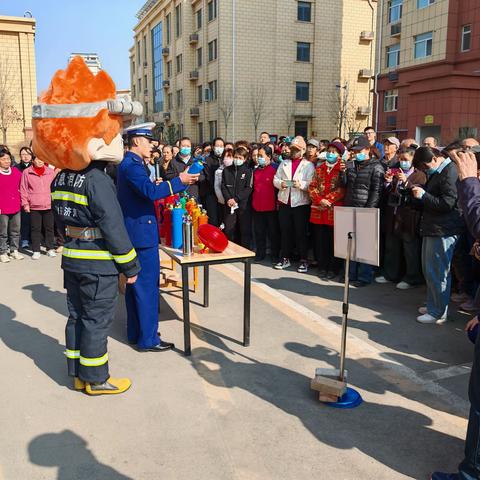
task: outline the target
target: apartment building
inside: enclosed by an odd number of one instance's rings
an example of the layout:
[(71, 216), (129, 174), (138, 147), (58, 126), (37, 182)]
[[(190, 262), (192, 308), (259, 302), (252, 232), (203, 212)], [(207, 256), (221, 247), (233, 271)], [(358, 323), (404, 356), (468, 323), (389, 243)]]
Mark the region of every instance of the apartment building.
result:
[(307, 0), (149, 0), (137, 14), (138, 22), (134, 29), (134, 45), (130, 51), (132, 97), (144, 104), (144, 119), (157, 122), (165, 131), (174, 127), (199, 142), (221, 135), (229, 139), (253, 139), (263, 130), (278, 134), (301, 134), (305, 136), (329, 137), (361, 130), (373, 120), (373, 77), (375, 57), (374, 32), (376, 21), (376, 0)]
[(97, 53), (71, 53), (67, 62), (70, 63), (72, 59), (78, 56), (82, 57), (90, 71), (95, 75), (101, 71), (102, 67), (100, 59)]
[(34, 41), (36, 21), (32, 18), (5, 16), (0, 16), (0, 143), (6, 144), (16, 153), (21, 146), (28, 144), (32, 137), (31, 115), (32, 111), (32, 106), (36, 103), (37, 95)]
[(436, 136), (444, 145), (455, 139), (478, 135), (480, 123), (480, 10), (477, 0), (384, 0), (379, 2), (378, 45), (378, 81), (377, 110), (378, 128), (384, 137), (395, 134), (402, 138), (413, 137), (420, 141), (427, 136)]

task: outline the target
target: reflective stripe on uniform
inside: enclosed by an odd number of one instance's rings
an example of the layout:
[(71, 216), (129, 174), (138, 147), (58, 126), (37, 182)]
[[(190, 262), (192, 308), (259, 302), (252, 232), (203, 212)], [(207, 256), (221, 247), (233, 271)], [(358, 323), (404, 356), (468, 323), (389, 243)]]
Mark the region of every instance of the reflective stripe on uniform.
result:
[(92, 367), (101, 366), (108, 362), (108, 353), (105, 353), (103, 356), (95, 358), (87, 358), (82, 356), (78, 357), (80, 358), (80, 364), (84, 366), (88, 366)]
[(80, 357), (80, 350), (72, 350), (66, 349), (64, 353), (68, 359), (79, 359)]
[(60, 200), (69, 201), (81, 205), (88, 206), (88, 200), (87, 196), (65, 191), (55, 191), (51, 193), (52, 200)]
[(113, 260), (118, 263), (127, 263), (131, 261), (136, 258), (136, 253), (134, 248), (129, 253), (122, 255), (112, 255), (109, 251), (99, 250), (83, 250), (66, 248), (64, 247), (62, 255), (68, 258), (80, 259), (89, 260)]
[(169, 186), (171, 196), (172, 195), (174, 195), (171, 183), (170, 181), (167, 181), (168, 186)]

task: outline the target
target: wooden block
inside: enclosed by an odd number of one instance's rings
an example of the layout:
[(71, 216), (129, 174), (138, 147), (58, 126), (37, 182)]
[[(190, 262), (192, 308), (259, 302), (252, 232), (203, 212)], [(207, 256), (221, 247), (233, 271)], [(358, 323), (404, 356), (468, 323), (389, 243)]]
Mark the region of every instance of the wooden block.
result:
[[(336, 380), (340, 379), (340, 370), (338, 369), (326, 368), (316, 368), (315, 374), (316, 378), (318, 376), (328, 378), (332, 378)], [(346, 369), (344, 372), (344, 379), (343, 379), (346, 383), (348, 375), (348, 371)]]
[(335, 395), (332, 395), (324, 394), (320, 392), (319, 395), (319, 401), (324, 402), (337, 402), (339, 398)]
[(311, 389), (328, 395), (335, 395), (338, 397), (342, 396), (346, 391), (346, 383), (334, 379), (316, 376), (315, 378), (311, 380)]

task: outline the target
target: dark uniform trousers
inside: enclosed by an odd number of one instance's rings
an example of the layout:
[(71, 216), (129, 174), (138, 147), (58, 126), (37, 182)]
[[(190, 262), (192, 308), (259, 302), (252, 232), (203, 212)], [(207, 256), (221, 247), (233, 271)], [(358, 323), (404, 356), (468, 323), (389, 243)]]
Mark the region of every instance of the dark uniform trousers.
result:
[(116, 303), (118, 295), (118, 275), (102, 275), (64, 271), (64, 286), (67, 291), (67, 304), (69, 312), (69, 316), (66, 327), (66, 348), (68, 371), (69, 376), (75, 376), (86, 382), (105, 382), (109, 377), (107, 342), (108, 331), (114, 317)]

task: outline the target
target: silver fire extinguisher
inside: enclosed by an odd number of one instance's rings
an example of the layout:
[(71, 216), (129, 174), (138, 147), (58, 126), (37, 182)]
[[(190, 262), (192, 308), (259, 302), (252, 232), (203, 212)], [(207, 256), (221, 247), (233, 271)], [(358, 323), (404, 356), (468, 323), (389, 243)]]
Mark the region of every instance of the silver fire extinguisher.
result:
[(194, 252), (193, 248), (194, 244), (193, 227), (192, 219), (189, 215), (185, 215), (183, 218), (182, 230), (183, 244), (183, 255), (189, 256), (193, 254)]

